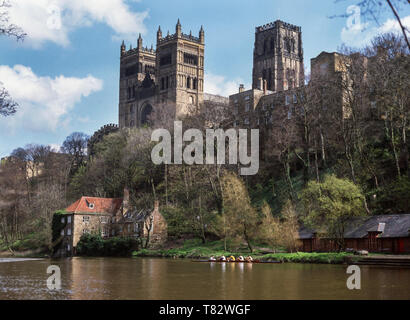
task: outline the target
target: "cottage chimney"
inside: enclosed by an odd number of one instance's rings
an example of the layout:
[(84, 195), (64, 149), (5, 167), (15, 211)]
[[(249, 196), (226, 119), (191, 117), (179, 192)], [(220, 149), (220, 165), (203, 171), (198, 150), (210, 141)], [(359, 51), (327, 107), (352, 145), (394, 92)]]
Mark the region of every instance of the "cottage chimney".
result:
[(245, 92), (244, 91), (244, 84), (240, 84), (239, 89), (239, 93)]
[(129, 190), (126, 188), (124, 188), (123, 203), (123, 214), (125, 214), (129, 209), (129, 201), (130, 197), (129, 194)]

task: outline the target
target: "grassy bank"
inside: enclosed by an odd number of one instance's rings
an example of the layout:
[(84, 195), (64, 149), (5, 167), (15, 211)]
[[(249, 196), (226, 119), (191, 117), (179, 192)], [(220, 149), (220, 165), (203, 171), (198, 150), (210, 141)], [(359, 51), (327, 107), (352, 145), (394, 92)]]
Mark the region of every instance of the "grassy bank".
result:
[[(184, 244), (178, 247), (165, 249), (144, 249), (132, 252), (134, 257), (155, 257), (178, 258), (206, 259), (212, 256), (218, 257), (223, 255), (228, 256), (232, 255), (237, 256), (241, 255), (245, 256), (250, 255), (249, 250), (240, 248), (233, 251), (225, 251), (224, 246), (222, 241), (216, 241), (203, 244), (195, 240), (186, 240)], [(288, 253), (281, 252), (279, 253), (266, 253), (267, 249), (257, 247), (251, 255), (256, 259), (259, 259), (265, 261), (275, 261), (299, 263), (316, 263), (339, 264), (344, 262), (351, 254), (343, 252), (338, 253), (334, 252), (324, 253), (310, 253), (306, 252)]]

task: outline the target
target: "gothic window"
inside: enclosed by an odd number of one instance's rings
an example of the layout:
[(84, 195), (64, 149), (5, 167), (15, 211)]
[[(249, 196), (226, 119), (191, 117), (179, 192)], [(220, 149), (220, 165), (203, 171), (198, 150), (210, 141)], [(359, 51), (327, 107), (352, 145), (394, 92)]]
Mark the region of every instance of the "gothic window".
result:
[(148, 124), (149, 120), (149, 117), (153, 110), (152, 106), (150, 104), (146, 104), (142, 111), (141, 116), (141, 125)]
[(172, 63), (172, 58), (171, 54), (167, 54), (169, 55), (165, 55), (161, 57), (160, 58), (160, 66), (168, 65)]
[(288, 112), (287, 116), (288, 120), (290, 120), (292, 116), (292, 111), (290, 107), (288, 110)]
[(191, 87), (191, 77), (188, 76), (187, 78), (187, 82), (186, 87), (190, 89)]
[(138, 71), (138, 67), (136, 64), (126, 68), (125, 72), (125, 76), (128, 76), (126, 77), (136, 74)]
[(165, 83), (166, 81), (166, 87), (168, 90), (169, 84), (169, 78), (167, 75), (166, 79)]
[(138, 72), (142, 73), (143, 69), (143, 64), (141, 63), (139, 63), (139, 68)]
[(184, 63), (193, 65), (197, 66), (198, 64), (198, 56), (192, 54), (184, 53)]
[(196, 90), (197, 88), (197, 80), (195, 77), (193, 80), (193, 89)]
[(164, 78), (161, 78), (161, 90), (164, 90), (165, 88), (165, 82)]
[(271, 77), (272, 72), (270, 67), (268, 71), (267, 85), (269, 90), (272, 90), (271, 86), (272, 82), (271, 80), (272, 76)]
[(284, 39), (284, 43), (286, 51), (291, 52), (291, 41), (289, 37), (285, 37)]

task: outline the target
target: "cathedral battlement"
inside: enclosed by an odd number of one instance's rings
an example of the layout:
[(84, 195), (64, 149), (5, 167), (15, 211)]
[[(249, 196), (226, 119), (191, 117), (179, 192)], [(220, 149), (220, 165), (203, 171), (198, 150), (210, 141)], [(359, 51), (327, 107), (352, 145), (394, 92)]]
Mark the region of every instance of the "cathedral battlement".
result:
[(301, 32), (301, 27), (291, 24), (284, 22), (280, 20), (276, 20), (276, 21), (268, 23), (264, 25), (256, 27), (255, 29), (255, 33), (261, 32), (278, 27), (281, 27), (298, 32)]
[(152, 47), (150, 48), (146, 47), (144, 48), (132, 48), (124, 52), (122, 56), (128, 56), (136, 54), (140, 52), (146, 53), (154, 55), (156, 54), (156, 50)]

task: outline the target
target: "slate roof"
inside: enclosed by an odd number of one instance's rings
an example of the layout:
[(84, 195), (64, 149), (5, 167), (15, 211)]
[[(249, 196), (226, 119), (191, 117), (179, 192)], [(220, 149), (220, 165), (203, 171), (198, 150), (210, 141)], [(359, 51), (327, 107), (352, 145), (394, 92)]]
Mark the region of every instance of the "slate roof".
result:
[(122, 223), (127, 222), (134, 222), (132, 223), (139, 222), (144, 222), (149, 215), (153, 212), (153, 209), (142, 209), (138, 210), (131, 210), (126, 213), (122, 218), (120, 222)]
[[(344, 235), (345, 238), (363, 238), (368, 236), (368, 232), (378, 232), (378, 238), (389, 238), (410, 237), (410, 214), (394, 214), (392, 215), (377, 215), (364, 218), (353, 219), (349, 224)], [(313, 237), (314, 231), (303, 226), (299, 231), (299, 239), (310, 239)]]
[(65, 209), (65, 211), (71, 213), (108, 214), (115, 214), (121, 207), (123, 199), (119, 198), (105, 198), (91, 197), (83, 196), (78, 200)]

